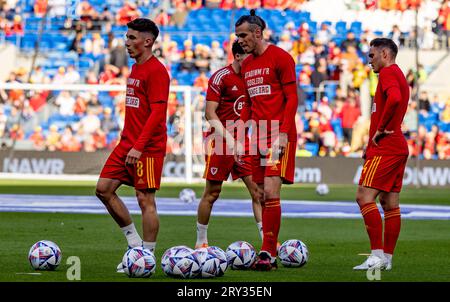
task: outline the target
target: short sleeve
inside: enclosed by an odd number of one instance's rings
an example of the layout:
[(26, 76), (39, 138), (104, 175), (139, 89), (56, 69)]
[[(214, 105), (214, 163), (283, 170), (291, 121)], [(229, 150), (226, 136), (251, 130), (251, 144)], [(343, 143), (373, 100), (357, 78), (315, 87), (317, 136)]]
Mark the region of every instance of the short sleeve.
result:
[(207, 92), (206, 97), (206, 101), (220, 102), (221, 96), (221, 92), (223, 84), (223, 80), (222, 77), (218, 76), (218, 72), (209, 79)]

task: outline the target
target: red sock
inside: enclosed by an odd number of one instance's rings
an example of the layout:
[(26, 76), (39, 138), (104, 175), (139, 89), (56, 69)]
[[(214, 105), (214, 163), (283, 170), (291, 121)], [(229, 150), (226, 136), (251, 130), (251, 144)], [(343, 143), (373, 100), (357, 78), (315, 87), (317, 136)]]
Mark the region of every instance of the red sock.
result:
[(280, 199), (267, 199), (264, 203), (262, 214), (263, 234), (263, 242), (261, 250), (268, 251), (272, 257), (277, 257), (277, 243), (278, 237), (281, 221), (281, 210)]
[(398, 237), (400, 232), (401, 224), (401, 219), (400, 208), (397, 207), (393, 209), (385, 211), (384, 216), (384, 224), (385, 222), (384, 231), (384, 252), (392, 255), (394, 251)]
[(365, 224), (367, 232), (369, 236), (371, 246), (371, 250), (383, 249), (382, 238), (382, 233), (383, 229), (381, 216), (375, 202), (370, 203), (366, 204), (360, 208), (361, 213), (364, 219)]

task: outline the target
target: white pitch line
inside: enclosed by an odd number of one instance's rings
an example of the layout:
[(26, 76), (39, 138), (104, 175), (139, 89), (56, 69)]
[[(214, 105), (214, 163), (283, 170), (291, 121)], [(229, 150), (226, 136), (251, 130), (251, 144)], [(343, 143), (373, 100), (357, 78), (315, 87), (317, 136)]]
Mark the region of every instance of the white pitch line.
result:
[(16, 273), (16, 275), (43, 275), (40, 273)]

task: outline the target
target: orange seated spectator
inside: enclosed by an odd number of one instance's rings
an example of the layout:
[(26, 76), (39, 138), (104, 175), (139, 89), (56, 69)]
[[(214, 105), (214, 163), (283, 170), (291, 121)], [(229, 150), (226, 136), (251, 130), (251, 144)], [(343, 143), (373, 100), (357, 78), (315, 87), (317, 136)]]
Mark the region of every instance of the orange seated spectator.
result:
[(177, 94), (174, 92), (170, 92), (169, 94), (168, 101), (168, 105), (167, 112), (169, 117), (173, 115), (176, 112), (178, 105), (179, 107), (179, 103), (177, 99)]
[(119, 68), (109, 64), (106, 64), (104, 68), (104, 71), (100, 74), (99, 79), (99, 83), (102, 84), (111, 84), (111, 81), (116, 78), (120, 71)]
[(136, 4), (132, 2), (126, 1), (125, 1), (123, 6), (118, 10), (116, 17), (116, 22), (120, 25), (125, 25), (129, 22), (141, 16), (141, 13), (137, 8)]
[(187, 2), (186, 0), (186, 5), (188, 9), (194, 10), (198, 9), (202, 7), (202, 2), (204, 1), (200, 0), (188, 0)]
[(92, 136), (94, 143), (95, 149), (98, 150), (105, 149), (107, 145), (107, 140), (106, 133), (102, 130), (99, 127), (92, 135)]
[(78, 95), (75, 100), (74, 110), (74, 114), (77, 115), (83, 115), (86, 113), (87, 107), (87, 103), (86, 99), (79, 95)]
[(45, 138), (42, 132), (42, 127), (38, 126), (37, 125), (34, 129), (34, 130), (29, 139), (32, 141), (33, 145), (33, 147), (37, 150), (43, 150), (45, 147)]
[(220, 2), (219, 6), (221, 9), (228, 10), (232, 9), (236, 7), (235, 5), (235, 1), (233, 0), (214, 0), (216, 1), (210, 0), (205, 1), (208, 2)]
[(378, 3), (380, 9), (385, 10), (395, 10), (397, 7), (397, 0), (379, 0)]
[(34, 9), (34, 13), (36, 17), (43, 17), (47, 9), (48, 4), (48, 0), (35, 0)]
[(194, 85), (192, 86), (196, 87), (201, 88), (204, 93), (207, 89), (208, 85), (208, 80), (209, 80), (205, 73), (206, 72), (201, 72), (198, 77), (194, 80)]
[(162, 8), (156, 17), (155, 16), (154, 22), (159, 26), (165, 26), (169, 25), (170, 19), (170, 18), (167, 12), (163, 9)]
[(35, 91), (35, 93), (30, 97), (29, 102), (31, 107), (34, 111), (35, 112), (39, 111), (46, 103), (47, 98), (49, 94), (49, 91)]
[(50, 126), (48, 135), (47, 135), (45, 143), (46, 149), (49, 151), (55, 151), (59, 149), (60, 149), (61, 144), (60, 143), (60, 136), (61, 136), (58, 131), (58, 127), (54, 124)]
[(85, 0), (81, 2), (80, 3), (76, 9), (77, 13), (80, 17), (81, 22), (82, 21), (88, 21), (97, 20), (99, 16), (98, 12), (95, 9), (87, 0)]
[(5, 28), (5, 34), (6, 36), (17, 35), (23, 35), (24, 33), (24, 28), (22, 20), (22, 17), (19, 15), (15, 15), (13, 18), (13, 22), (9, 27), (8, 24)]
[(70, 126), (66, 126), (63, 133), (60, 138), (60, 144), (59, 149), (60, 151), (73, 152), (77, 152), (81, 150), (81, 144), (78, 140), (73, 134), (72, 128)]
[(10, 130), (9, 135), (10, 138), (14, 140), (23, 140), (25, 136), (23, 128), (18, 124), (14, 124)]

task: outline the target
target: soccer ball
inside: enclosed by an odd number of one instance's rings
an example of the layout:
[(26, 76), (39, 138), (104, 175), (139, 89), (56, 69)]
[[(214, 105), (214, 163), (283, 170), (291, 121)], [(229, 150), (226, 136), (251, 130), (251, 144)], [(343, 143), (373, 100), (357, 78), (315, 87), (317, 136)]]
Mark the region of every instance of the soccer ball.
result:
[(156, 266), (156, 259), (154, 255), (150, 250), (139, 247), (135, 247), (128, 250), (124, 255), (122, 260), (122, 264), (124, 269), (124, 273), (131, 278), (146, 278), (151, 276), (155, 272)]
[(196, 201), (196, 196), (195, 191), (189, 188), (184, 188), (186, 189), (181, 190), (179, 194), (179, 199), (184, 202), (187, 203), (194, 203), (192, 202)]
[(278, 256), (282, 264), (287, 267), (300, 267), (306, 264), (309, 257), (309, 253), (307, 247), (301, 240), (296, 239), (292, 239), (284, 242), (280, 247), (278, 252)]
[(221, 248), (214, 246), (209, 247), (197, 249), (196, 251), (200, 264), (201, 268), (201, 272), (200, 277), (207, 278), (223, 276), (228, 267), (228, 261), (225, 253)]
[(319, 195), (325, 195), (329, 193), (329, 189), (328, 185), (324, 183), (321, 183), (316, 186), (316, 193)]
[(180, 250), (184, 249), (187, 251), (192, 253), (194, 250), (184, 245), (179, 245), (181, 246), (175, 246), (168, 249), (163, 253), (161, 260), (161, 264), (163, 272), (164, 272), (168, 275), (170, 275), (172, 271), (172, 264), (170, 260), (170, 257), (177, 254)]
[(236, 241), (229, 245), (226, 250), (226, 254), (229, 266), (233, 269), (247, 269), (251, 267), (256, 259), (256, 252), (254, 248), (250, 243), (243, 241)]
[(42, 240), (35, 243), (30, 249), (28, 255), (28, 259), (32, 267), (36, 270), (55, 270), (61, 262), (62, 254), (60, 249), (54, 242), (46, 240)]
[(197, 277), (200, 273), (201, 269), (198, 257), (196, 252), (188, 247), (182, 246), (173, 247), (166, 251), (163, 256), (162, 261), (162, 267), (165, 274), (172, 277), (191, 278)]

